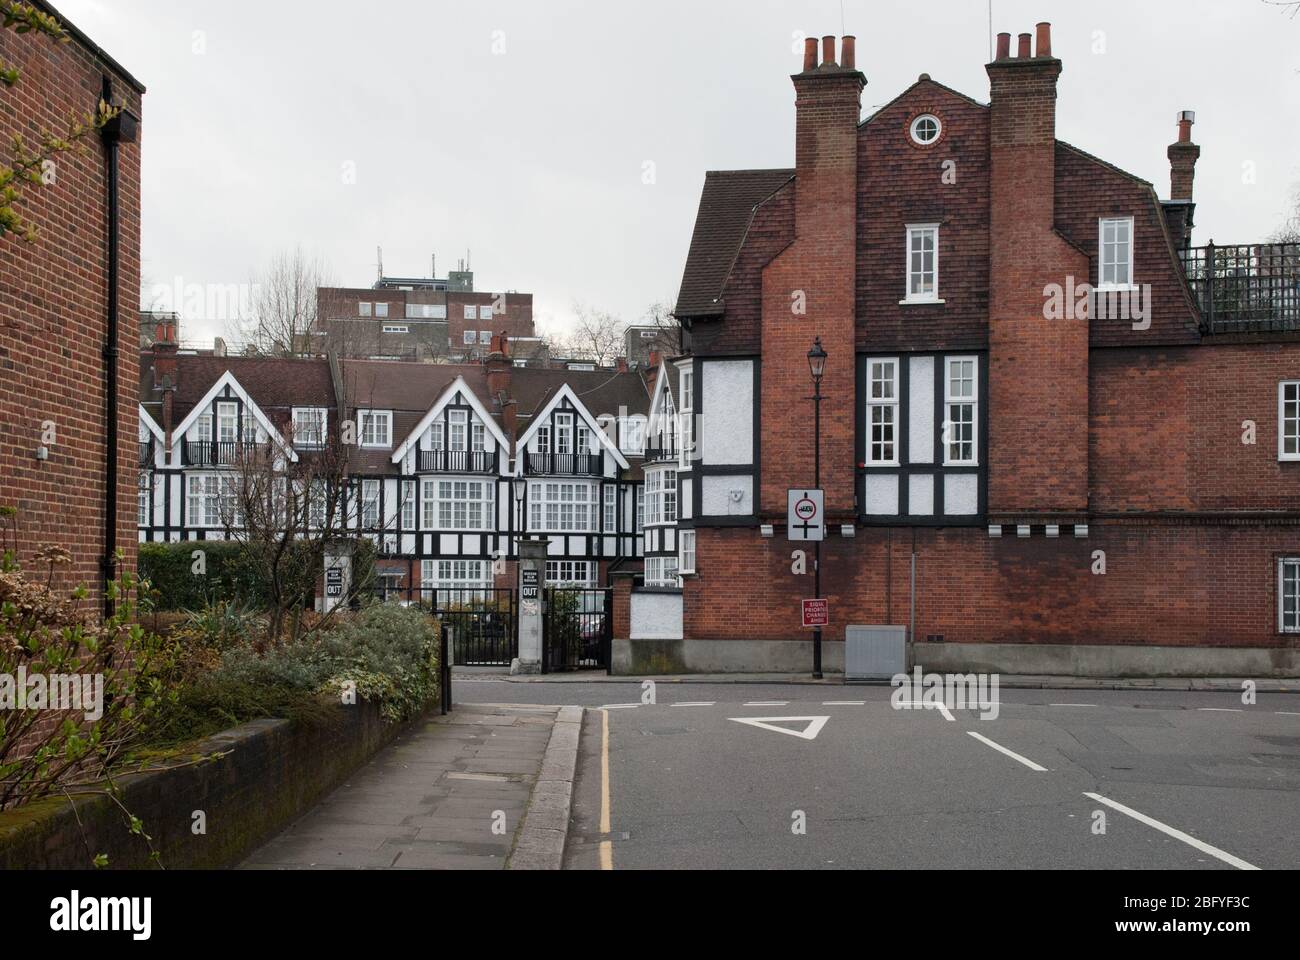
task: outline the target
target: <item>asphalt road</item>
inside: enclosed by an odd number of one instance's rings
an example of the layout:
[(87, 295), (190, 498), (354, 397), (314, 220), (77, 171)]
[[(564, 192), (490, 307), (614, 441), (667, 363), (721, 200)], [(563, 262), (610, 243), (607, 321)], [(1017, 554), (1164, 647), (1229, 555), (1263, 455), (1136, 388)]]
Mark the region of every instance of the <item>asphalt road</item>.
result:
[(578, 869), (808, 868), (1267, 869), (1300, 867), (1300, 696), (1260, 694), (1256, 705), (1244, 706), (1239, 695), (1207, 692), (1002, 690), (998, 718), (982, 719), (977, 711), (895, 710), (888, 687), (660, 683), (651, 704), (642, 703), (642, 687), (626, 683), (512, 683), (484, 678), (456, 682), (459, 701), (576, 704), (596, 708), (587, 712), (566, 866)]

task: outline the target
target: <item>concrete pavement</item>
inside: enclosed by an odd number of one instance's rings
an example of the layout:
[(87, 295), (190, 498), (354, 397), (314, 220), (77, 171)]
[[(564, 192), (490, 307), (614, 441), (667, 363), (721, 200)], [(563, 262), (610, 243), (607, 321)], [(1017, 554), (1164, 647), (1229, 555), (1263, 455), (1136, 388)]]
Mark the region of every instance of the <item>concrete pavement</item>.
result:
[(450, 716), (425, 719), (389, 746), (309, 813), (242, 863), (244, 869), (500, 869), (508, 865), (534, 869), (559, 868), (567, 826), (581, 710), (546, 706), (459, 705)]

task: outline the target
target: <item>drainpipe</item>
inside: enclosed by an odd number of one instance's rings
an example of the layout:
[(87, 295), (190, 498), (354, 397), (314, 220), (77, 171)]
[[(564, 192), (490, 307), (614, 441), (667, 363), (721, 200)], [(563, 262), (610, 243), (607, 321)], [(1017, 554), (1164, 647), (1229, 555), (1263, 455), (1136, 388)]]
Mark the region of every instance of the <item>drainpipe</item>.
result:
[[(109, 618), (115, 614), (115, 605), (108, 595), (107, 586), (116, 576), (116, 559), (119, 471), (119, 432), (118, 425), (119, 388), (118, 379), (119, 347), (120, 226), (119, 153), (121, 143), (135, 143), (139, 119), (124, 109), (102, 129), (106, 152), (107, 276), (107, 307), (105, 340), (102, 354), (105, 380), (106, 454), (104, 549), (101, 565), (104, 581), (104, 615)], [(102, 87), (102, 102), (112, 104), (112, 82), (106, 75)]]

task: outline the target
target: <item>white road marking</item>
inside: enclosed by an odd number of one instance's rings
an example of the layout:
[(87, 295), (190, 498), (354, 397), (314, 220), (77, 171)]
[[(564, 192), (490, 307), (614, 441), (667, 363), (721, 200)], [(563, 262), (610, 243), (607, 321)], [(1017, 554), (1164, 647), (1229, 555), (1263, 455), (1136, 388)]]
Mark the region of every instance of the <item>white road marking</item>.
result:
[(634, 704), (607, 704), (599, 709), (610, 710), (633, 709), (639, 708), (641, 704), (638, 703)]
[(899, 708), (928, 710), (932, 709), (937, 710), (943, 715), (948, 722), (955, 722), (955, 719), (945, 704), (938, 702), (931, 703), (908, 701), (898, 703)]
[(1261, 869), (1243, 860), (1172, 827), (1162, 823), (1122, 804), (1095, 793), (1085, 793), (1084, 795), (1095, 801), (1106, 805), (1144, 824), (1162, 832), (1222, 861), (1242, 870), (1258, 870)]
[(670, 704), (673, 707), (711, 707), (716, 705), (716, 702), (682, 702)]
[(1277, 711), (1277, 715), (1292, 716), (1300, 716), (1300, 712)]
[[(757, 718), (729, 718), (731, 721), (754, 727), (811, 741), (816, 739), (831, 717), (779, 717)], [(807, 727), (803, 731), (794, 730), (774, 725), (779, 723), (808, 723)]]
[(782, 707), (790, 705), (788, 701), (768, 701), (766, 702), (751, 702), (743, 704), (746, 707)]
[(1049, 705), (1053, 707), (1074, 708), (1092, 708), (1097, 706), (1095, 704), (1067, 703), (1054, 703)]
[(1046, 768), (1004, 747), (974, 731), (968, 731), (968, 734), (979, 741), (1012, 758), (1023, 764), (1036, 772), (1049, 772)]
[(822, 706), (862, 706), (866, 705), (867, 701), (831, 701), (827, 702), (823, 702)]
[(1231, 712), (1240, 713), (1244, 711), (1237, 708), (1198, 708), (1198, 712)]

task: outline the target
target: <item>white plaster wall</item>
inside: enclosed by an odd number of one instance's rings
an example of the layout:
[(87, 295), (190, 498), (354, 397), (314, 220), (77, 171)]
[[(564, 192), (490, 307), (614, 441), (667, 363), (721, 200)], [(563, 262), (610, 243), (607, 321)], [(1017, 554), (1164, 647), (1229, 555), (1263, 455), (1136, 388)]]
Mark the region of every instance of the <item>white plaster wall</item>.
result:
[(750, 465), (753, 461), (753, 422), (754, 406), (752, 361), (711, 361), (698, 365), (703, 381), (702, 417), (700, 442), (702, 462), (713, 465)]
[(978, 514), (978, 477), (971, 475), (959, 475), (945, 477), (945, 513), (952, 516), (972, 516)]
[[(753, 478), (749, 476), (708, 476), (701, 479), (701, 516), (751, 516), (754, 512), (754, 499)], [(741, 496), (739, 502), (732, 501), (732, 491), (740, 491)]]
[(909, 415), (909, 459), (911, 463), (929, 464), (934, 462), (935, 422), (935, 365), (933, 357), (912, 357), (910, 362)]
[(912, 475), (909, 479), (909, 514), (915, 516), (931, 516), (934, 512), (934, 477), (930, 475)]
[(897, 515), (899, 511), (899, 479), (897, 475), (885, 475), (881, 476), (867, 476), (865, 483), (865, 514), (872, 516), (888, 516)]
[(630, 606), (631, 628), (631, 640), (674, 640), (683, 638), (683, 598), (680, 594), (668, 593), (646, 593), (632, 592)]

